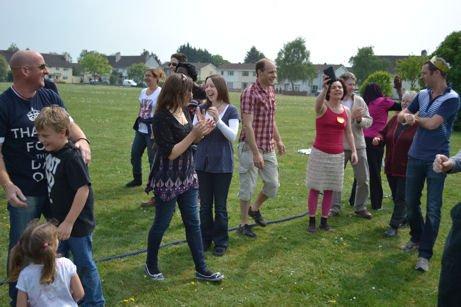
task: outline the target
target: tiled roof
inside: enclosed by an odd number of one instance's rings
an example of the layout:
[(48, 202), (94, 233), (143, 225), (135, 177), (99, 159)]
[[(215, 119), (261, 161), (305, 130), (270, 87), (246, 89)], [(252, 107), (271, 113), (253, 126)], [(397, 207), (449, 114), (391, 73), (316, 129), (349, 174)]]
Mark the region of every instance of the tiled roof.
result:
[(236, 63), (238, 64), (230, 63), (225, 63), (227, 64), (223, 64), (218, 67), (217, 66), (217, 70), (255, 70), (255, 64), (253, 63)]
[(110, 65), (114, 68), (126, 68), (133, 64), (138, 63), (146, 63), (146, 56), (142, 55), (136, 56), (126, 56), (120, 55), (120, 59), (117, 63), (115, 54), (110, 56), (104, 56), (108, 59), (109, 65)]
[(197, 70), (199, 70), (208, 65), (214, 65), (211, 63), (205, 63), (193, 62), (195, 63), (190, 63), (195, 66)]
[[(61, 67), (70, 68), (72, 67), (72, 63), (71, 63), (66, 60), (64, 55), (55, 54), (51, 54), (41, 53), (44, 59), (46, 64), (50, 67)], [(6, 50), (0, 50), (0, 54), (2, 54), (6, 59), (9, 63), (9, 61), (14, 52)]]

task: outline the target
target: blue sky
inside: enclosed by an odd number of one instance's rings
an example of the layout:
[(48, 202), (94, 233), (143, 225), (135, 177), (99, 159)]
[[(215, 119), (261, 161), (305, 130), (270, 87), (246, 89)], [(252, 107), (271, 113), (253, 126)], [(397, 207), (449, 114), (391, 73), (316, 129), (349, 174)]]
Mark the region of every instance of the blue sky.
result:
[(304, 37), (313, 63), (348, 64), (349, 58), (357, 53), (358, 48), (372, 45), (376, 55), (418, 55), (424, 48), (430, 53), (434, 51), (443, 39), (452, 32), (461, 30), (461, 0), (443, 0), (435, 1), (419, 0), (353, 1), (321, 0), (313, 1), (235, 0), (231, 1), (207, 0), (175, 0), (171, 1), (125, 0), (50, 0), (46, 1), (26, 0), (1, 0), (0, 5), (0, 49), (7, 49), (13, 41), (22, 49), (28, 48), (42, 52), (69, 52), (75, 62), (82, 49), (93, 50), (107, 54), (138, 55), (145, 49), (157, 54), (162, 61), (168, 61), (170, 56), (179, 46), (188, 42), (194, 47), (207, 49), (211, 54), (219, 54), (231, 62), (243, 62), (246, 52), (254, 45), (269, 58), (274, 59), (284, 44), (298, 37)]

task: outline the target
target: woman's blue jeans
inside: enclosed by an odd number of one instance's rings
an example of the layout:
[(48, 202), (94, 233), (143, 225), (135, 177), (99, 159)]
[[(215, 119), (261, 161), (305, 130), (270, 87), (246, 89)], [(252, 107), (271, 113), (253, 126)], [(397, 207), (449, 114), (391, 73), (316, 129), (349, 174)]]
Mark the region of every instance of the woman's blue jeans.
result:
[[(200, 171), (197, 171), (199, 182), (200, 208), (200, 216), (201, 226), (203, 245), (208, 248), (214, 240), (215, 247), (221, 247), (227, 249), (229, 244), (228, 227), (227, 199), (229, 188), (232, 178), (232, 173), (212, 173)], [(213, 200), (215, 205), (215, 214), (213, 220)]]
[(131, 150), (131, 161), (133, 174), (142, 174), (142, 155), (147, 147), (148, 159), (151, 167), (153, 161), (154, 155), (153, 150), (154, 141), (149, 134), (143, 133), (136, 131)]
[[(407, 209), (407, 218), (410, 225), (410, 231), (411, 241), (419, 244), (419, 257), (430, 259), (433, 254), (433, 246), (437, 237), (441, 218), (442, 197), (446, 173), (435, 173), (433, 170), (433, 161), (421, 160), (409, 157), (407, 166), (406, 181), (405, 198)], [(427, 179), (427, 200), (426, 221), (424, 221), (421, 211), (421, 197), (424, 184)]]
[(154, 268), (158, 270), (158, 253), (164, 232), (169, 227), (177, 202), (185, 228), (187, 242), (195, 264), (196, 271), (205, 273), (208, 269), (205, 262), (200, 225), (198, 210), (198, 197), (196, 189), (191, 188), (169, 201), (162, 201), (159, 197), (155, 197), (155, 216), (153, 224), (148, 235), (147, 254), (146, 263), (150, 268)]

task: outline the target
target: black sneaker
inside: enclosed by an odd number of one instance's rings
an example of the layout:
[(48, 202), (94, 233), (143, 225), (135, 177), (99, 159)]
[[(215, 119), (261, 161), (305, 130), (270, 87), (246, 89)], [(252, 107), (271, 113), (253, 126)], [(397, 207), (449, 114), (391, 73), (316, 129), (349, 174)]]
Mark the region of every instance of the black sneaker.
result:
[(266, 222), (260, 213), (260, 211), (259, 210), (255, 211), (252, 211), (250, 206), (248, 213), (250, 217), (251, 216), (258, 225), (264, 227), (268, 224)]
[(226, 251), (226, 248), (222, 247), (215, 247), (213, 253), (214, 256), (216, 256), (220, 257), (224, 255)]
[(238, 233), (245, 236), (252, 237), (256, 237), (257, 235), (252, 231), (251, 226), (250, 226), (247, 224), (243, 225), (240, 225), (238, 229)]

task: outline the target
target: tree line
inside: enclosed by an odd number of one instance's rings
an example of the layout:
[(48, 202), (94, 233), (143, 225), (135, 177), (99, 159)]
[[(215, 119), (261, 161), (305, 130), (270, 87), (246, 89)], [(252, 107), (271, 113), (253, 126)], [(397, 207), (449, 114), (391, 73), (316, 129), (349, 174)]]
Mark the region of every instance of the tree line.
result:
[[(454, 89), (461, 92), (461, 31), (449, 34), (431, 55), (411, 55), (397, 62), (396, 70), (402, 79), (410, 81), (412, 89), (416, 89), (425, 86), (420, 81), (420, 72), (422, 64), (431, 56), (436, 54), (446, 59), (452, 67), (448, 74), (448, 81), (452, 83)], [(306, 42), (303, 38), (299, 37), (284, 45), (279, 51), (275, 60), (278, 71), (278, 79), (288, 81), (294, 90), (294, 83), (298, 81), (310, 81), (317, 75), (314, 66), (310, 60), (310, 52), (306, 46)], [(372, 74), (378, 71), (388, 72), (392, 67), (390, 61), (376, 56), (373, 51), (373, 46), (358, 48), (357, 54), (349, 58), (349, 62), (352, 66), (352, 71), (356, 76), (359, 87)], [(122, 77), (118, 73), (113, 71), (106, 57), (96, 51), (82, 50), (78, 59), (82, 71), (77, 67), (73, 69), (73, 73), (78, 76), (83, 72), (89, 73), (95, 77), (109, 75), (112, 71), (111, 81), (118, 81)], [(187, 43), (178, 47), (177, 51), (186, 54), (190, 62), (213, 63), (216, 67), (229, 62), (218, 54), (213, 55), (206, 49), (196, 48)], [(144, 73), (147, 68), (143, 63), (137, 63), (127, 68), (129, 78), (142, 83)], [(254, 63), (266, 56), (253, 45), (245, 54), (243, 63)], [(8, 72), (6, 60), (0, 55), (0, 81), (6, 81)], [(159, 57), (154, 53), (144, 49), (141, 55), (151, 55), (160, 64), (162, 63)], [(7, 50), (16, 51), (20, 49), (13, 42)]]

